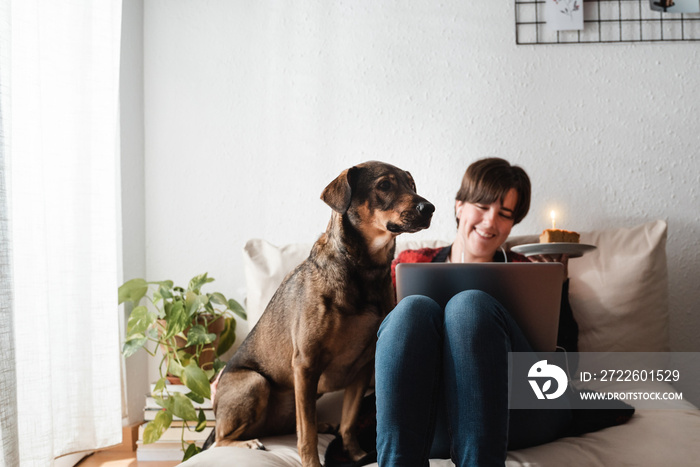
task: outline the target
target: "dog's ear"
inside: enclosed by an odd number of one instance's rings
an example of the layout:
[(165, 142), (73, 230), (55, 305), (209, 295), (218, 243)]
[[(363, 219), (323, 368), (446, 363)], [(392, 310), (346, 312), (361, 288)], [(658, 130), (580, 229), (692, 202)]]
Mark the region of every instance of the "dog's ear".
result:
[(333, 209), (341, 214), (345, 213), (351, 204), (352, 192), (352, 180), (354, 173), (357, 169), (354, 167), (345, 170), (322, 191), (321, 199)]
[(409, 171), (404, 171), (407, 175), (409, 180), (409, 184), (413, 191), (415, 192), (417, 191), (416, 187), (415, 182), (412, 176)]

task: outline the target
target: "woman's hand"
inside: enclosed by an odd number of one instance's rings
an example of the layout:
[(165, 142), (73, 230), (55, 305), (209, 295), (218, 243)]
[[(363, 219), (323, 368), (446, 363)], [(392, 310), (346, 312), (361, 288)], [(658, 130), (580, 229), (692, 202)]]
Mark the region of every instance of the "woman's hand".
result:
[(569, 255), (565, 254), (560, 255), (533, 255), (528, 257), (531, 262), (558, 262), (564, 264), (564, 273), (565, 271), (564, 280), (568, 279), (568, 265)]

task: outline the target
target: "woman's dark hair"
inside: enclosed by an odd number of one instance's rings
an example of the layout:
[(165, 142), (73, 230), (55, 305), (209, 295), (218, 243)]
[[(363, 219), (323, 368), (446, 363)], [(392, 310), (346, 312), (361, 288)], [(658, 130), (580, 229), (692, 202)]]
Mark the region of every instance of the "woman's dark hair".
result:
[[(502, 202), (509, 191), (514, 188), (518, 195), (516, 205), (513, 213), (514, 225), (519, 223), (527, 214), (530, 206), (531, 188), (530, 179), (524, 170), (518, 166), (513, 166), (506, 160), (499, 158), (486, 158), (472, 163), (467, 169), (463, 177), (461, 185), (456, 197), (457, 201), (472, 203), (489, 204), (498, 201)], [(459, 226), (459, 219), (456, 220)]]

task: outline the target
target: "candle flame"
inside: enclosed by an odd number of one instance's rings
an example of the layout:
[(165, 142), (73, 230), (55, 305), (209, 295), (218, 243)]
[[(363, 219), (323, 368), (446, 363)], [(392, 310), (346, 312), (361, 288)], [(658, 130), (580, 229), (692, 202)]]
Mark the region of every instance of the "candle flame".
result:
[(555, 211), (553, 209), (550, 214), (552, 222), (552, 229), (555, 229), (556, 227), (555, 221), (556, 215)]

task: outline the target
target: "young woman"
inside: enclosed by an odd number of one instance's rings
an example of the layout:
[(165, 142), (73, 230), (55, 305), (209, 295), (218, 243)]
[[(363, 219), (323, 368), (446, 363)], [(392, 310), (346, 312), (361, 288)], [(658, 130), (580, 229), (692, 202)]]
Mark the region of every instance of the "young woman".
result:
[[(457, 466), (504, 466), (508, 449), (517, 449), (544, 443), (560, 437), (571, 421), (570, 410), (508, 410), (508, 352), (532, 352), (531, 346), (508, 312), (492, 297), (480, 291), (465, 291), (454, 296), (444, 309), (427, 297), (411, 296), (402, 300), (383, 322), (379, 330), (376, 357), (377, 447), (379, 466), (428, 466), (428, 458), (451, 458)], [(399, 262), (490, 262), (559, 261), (567, 265), (568, 257), (540, 257), (529, 259), (503, 250), (501, 246), (510, 234), (512, 227), (526, 216), (530, 203), (530, 180), (524, 170), (502, 159), (492, 158), (478, 161), (468, 167), (456, 197), (455, 212), (458, 228), (454, 243), (446, 248), (403, 251), (393, 265)], [(568, 302), (568, 280), (564, 280), (558, 340), (558, 345), (569, 351), (577, 351), (578, 329)]]

